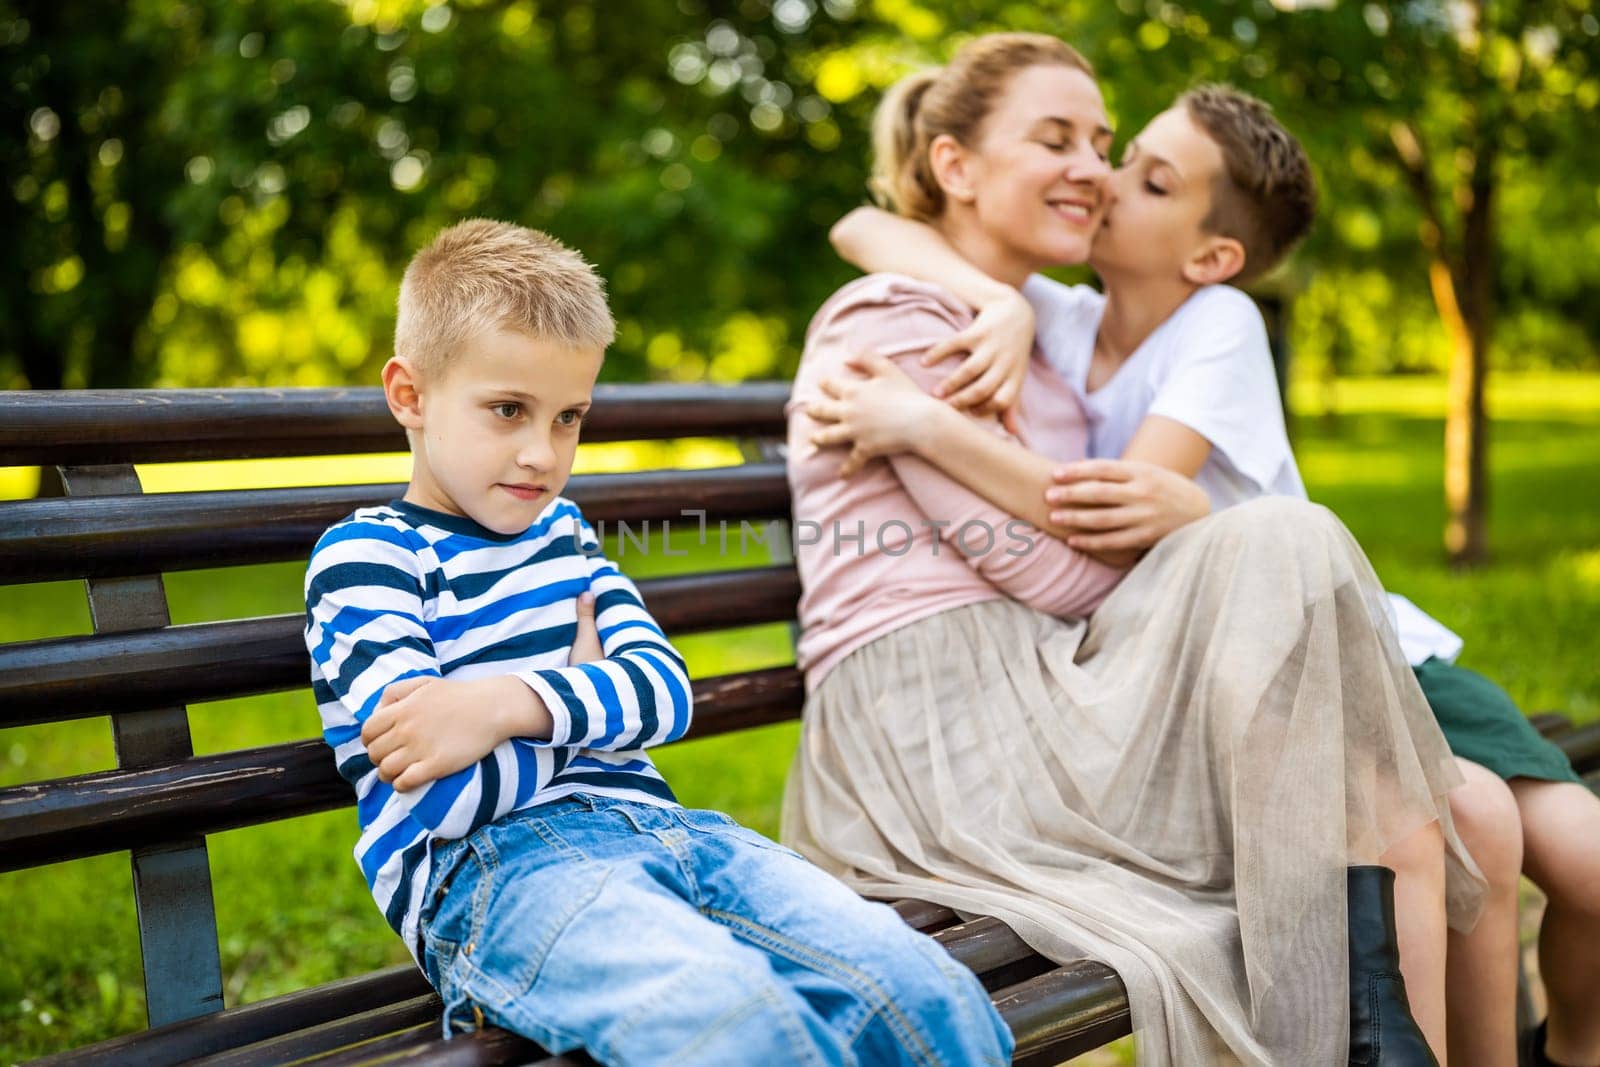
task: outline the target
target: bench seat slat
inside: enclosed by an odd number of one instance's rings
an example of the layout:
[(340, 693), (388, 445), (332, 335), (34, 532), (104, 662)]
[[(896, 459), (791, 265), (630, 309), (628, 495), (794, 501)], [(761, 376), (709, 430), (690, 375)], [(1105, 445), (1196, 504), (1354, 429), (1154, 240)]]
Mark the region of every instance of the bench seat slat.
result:
[[(168, 1064), (221, 1055), (251, 1044), (263, 1050), (271, 1040), (306, 1031), (352, 1016), (384, 1009), (419, 998), (433, 997), (436, 1020), (439, 1004), (419, 969), (409, 963), (221, 1011), (205, 1017), (117, 1037), (73, 1052), (32, 1061), (29, 1067), (60, 1067), (67, 1062), (82, 1067), (122, 1067), (124, 1063)], [(923, 930), (953, 922), (957, 917), (947, 908), (915, 900), (897, 900), (889, 905), (912, 927)]]
[[(310, 667), (303, 640), (304, 615), (285, 615), (0, 645), (0, 728), (74, 719), (307, 687)], [(798, 576), (792, 564), (645, 580), (638, 585), (652, 613), (670, 635), (793, 619), (800, 592)]]
[(425, 994), (397, 1003), (334, 1019), (320, 1025), (288, 1034), (250, 1047), (233, 1049), (193, 1061), (189, 1067), (249, 1067), (260, 1064), (283, 1064), (319, 1054), (327, 1050), (349, 1046), (390, 1035), (400, 1030), (420, 1027), (425, 1034), (430, 1029), (437, 1033), (442, 1005), (438, 996), (430, 990)]
[(1552, 711), (1542, 711), (1528, 716), (1530, 723), (1542, 734), (1546, 736), (1572, 729), (1573, 725), (1568, 717), (1558, 712)]
[(1594, 723), (1569, 732), (1557, 735), (1553, 740), (1566, 753), (1576, 769), (1581, 773), (1600, 765), (1600, 723)]
[[(1043, 974), (999, 991), (993, 1000), (1018, 1041), (1013, 1063), (1030, 1067), (1042, 1067), (1093, 1049), (1132, 1031), (1124, 985), (1111, 969), (1093, 961), (1079, 960), (1057, 968), (1045, 961)], [(367, 1067), (399, 1061), (429, 1067), (455, 1067), (459, 1064), (492, 1065), (530, 1062), (533, 1067), (591, 1067), (593, 1061), (582, 1053), (540, 1058), (522, 1058), (537, 1047), (503, 1031), (490, 1030), (448, 1041), (420, 1029), (309, 1061), (322, 1067)]]
[[(389, 412), (379, 387), (348, 388), (13, 391), (0, 394), (0, 466), (172, 461), (406, 451), (405, 437)], [(597, 385), (583, 432), (584, 441), (649, 440), (698, 436), (781, 437), (786, 433), (783, 407), (791, 391), (789, 382), (748, 382), (737, 386), (646, 384)]]
[[(352, 805), (355, 797), (349, 784), (339, 777), (326, 744), (318, 738), (304, 741), (191, 758), (171, 764), (135, 770), (115, 770), (0, 789), (0, 872), (201, 834)], [(782, 667), (695, 680), (693, 686), (697, 709), (690, 739), (798, 717), (803, 698), (803, 680), (795, 667)]]
[(29, 1067), (59, 1067), (68, 1063), (81, 1067), (122, 1067), (131, 1062), (166, 1064), (184, 1062), (432, 993), (421, 971), (410, 963), (297, 991), (213, 1014), (117, 1037), (86, 1047), (32, 1061)]
[[(512, 1065), (548, 1061), (546, 1053), (536, 1044), (511, 1032), (491, 1027), (445, 1040), (439, 1035), (439, 1023), (435, 1022), (346, 1049), (337, 1050), (301, 1061), (296, 1067), (377, 1067), (402, 1063), (409, 1067), (506, 1067)], [(574, 1067), (594, 1067), (594, 1062), (584, 1055), (560, 1057), (557, 1062)], [(280, 1061), (261, 1060), (260, 1067)]]
[(1131, 1032), (1131, 1016), (1124, 984), (1112, 969), (1096, 961), (1080, 960), (1055, 968), (1029, 980), (999, 991), (994, 997), (995, 1004), (1018, 1040), (1012, 1062), (1020, 1067), (1043, 1067), (1100, 1047)]
[[(384, 503), (404, 494), (405, 484), (367, 485), (193, 492), (0, 502), (0, 580), (9, 584), (94, 577), (119, 576), (306, 559), (322, 531), (357, 508)], [(678, 529), (696, 529), (695, 520), (681, 517), (686, 510), (705, 510), (707, 522), (783, 518), (789, 514), (789, 493), (783, 463), (759, 463), (725, 468), (582, 475), (573, 478), (564, 493), (578, 503), (591, 523), (641, 522), (671, 520)]]
[[(196, 1059), (207, 1067), (240, 1067), (304, 1059), (327, 1067), (375, 1063), (401, 1057), (410, 1064), (499, 1064), (535, 1062), (542, 1067), (586, 1067), (594, 1062), (583, 1053), (551, 1057), (520, 1037), (496, 1029), (446, 1042), (439, 1035), (439, 1003), (416, 968), (407, 965), (227, 1011), (202, 1020), (126, 1036), (37, 1062), (34, 1067), (88, 1067), (136, 1060), (154, 1067)], [(1126, 1005), (1120, 981), (1103, 965), (1082, 960), (1059, 967), (1034, 955), (1005, 925), (984, 917), (942, 931), (934, 936), (955, 959), (985, 978), (1019, 961), (1029, 961), (1048, 981), (1034, 978), (1000, 988), (994, 999), (1019, 1036), (1019, 1052), (1056, 1049), (1098, 1028), (1126, 1024)], [(909, 922), (941, 923), (955, 916), (947, 908), (905, 899), (891, 904)], [(1073, 1008), (1065, 1023), (1050, 1011), (1057, 1000)]]

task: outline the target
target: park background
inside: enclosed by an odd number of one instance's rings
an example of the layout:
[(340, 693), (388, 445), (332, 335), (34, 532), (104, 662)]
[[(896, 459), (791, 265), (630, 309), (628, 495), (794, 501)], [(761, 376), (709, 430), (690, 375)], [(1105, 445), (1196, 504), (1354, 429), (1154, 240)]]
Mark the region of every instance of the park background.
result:
[[(560, 3), (392, 0), (23, 4), (0, 0), (0, 389), (371, 385), (388, 354), (394, 297), (404, 262), (439, 226), (479, 214), (541, 227), (584, 251), (607, 279), (620, 330), (601, 380), (732, 381), (789, 377), (811, 312), (853, 273), (826, 246), (827, 225), (864, 199), (868, 119), (881, 90), (908, 69), (944, 58), (968, 35), (1000, 28), (1061, 34), (1096, 63), (1121, 141), (1195, 80), (1226, 80), (1267, 98), (1308, 145), (1323, 193), (1320, 224), (1291, 262), (1254, 290), (1274, 315), (1288, 363), (1291, 429), (1310, 491), (1350, 525), (1384, 578), (1465, 637), (1464, 663), (1497, 678), (1526, 708), (1600, 720), (1600, 191), (1600, 7), (1593, 0), (1367, 3), (1276, 0), (1004, 2), (1000, 0), (616, 0)], [(227, 1000), (231, 1006), (406, 960), (349, 858), (357, 827), (349, 809), (210, 838)], [(144, 1026), (128, 859), (114, 855), (0, 876), (0, 1062), (10, 1062)], [(668, 748), (659, 761), (687, 803), (721, 808), (770, 834), (797, 732), (793, 724)], [(405, 457), (143, 466), (148, 491), (405, 479)], [(169, 575), (174, 623), (300, 610), (299, 566)], [(105, 720), (0, 731), (0, 787), (114, 766)], [(318, 729), (308, 690), (193, 707), (197, 753), (303, 739)], [(89, 632), (79, 583), (0, 588), (0, 641)], [(697, 674), (789, 663), (782, 626), (681, 642)], [(731, 443), (694, 441), (584, 449), (579, 470), (738, 462)], [(636, 576), (746, 564), (693, 552), (623, 560)], [(39, 471), (0, 468), (0, 499), (39, 492)]]

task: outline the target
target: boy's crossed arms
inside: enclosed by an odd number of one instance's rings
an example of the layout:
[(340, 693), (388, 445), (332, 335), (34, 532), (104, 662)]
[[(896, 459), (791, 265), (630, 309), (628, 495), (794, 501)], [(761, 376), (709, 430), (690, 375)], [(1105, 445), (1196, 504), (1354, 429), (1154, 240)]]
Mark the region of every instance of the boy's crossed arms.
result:
[[(436, 575), (419, 574), (423, 552), (380, 516), (367, 516), (330, 530), (314, 554), (307, 579), (308, 633), (326, 739), (334, 749), (341, 774), (357, 786), (363, 827), (393, 802), (437, 837), (461, 837), (524, 804), (563, 770), (626, 770), (660, 781), (648, 763), (614, 756), (679, 738), (689, 726), (693, 702), (685, 664), (646, 609), (634, 584), (600, 554), (582, 556), (586, 576), (540, 586), (506, 576), (470, 601), (474, 610), (425, 624), (425, 589), (462, 606)], [(572, 503), (563, 500), (550, 515), (549, 538), (524, 564), (536, 568), (553, 547), (577, 534), (592, 553), (599, 542)]]
[[(519, 678), (509, 674), (469, 680), (421, 676), (396, 681), (384, 689), (377, 708), (362, 725), (361, 738), (381, 779), (403, 793), (475, 764), (502, 743), (517, 737), (548, 739), (555, 725), (542, 700)], [(584, 592), (577, 600), (577, 635), (568, 659), (570, 664), (586, 663), (605, 658), (596, 628), (593, 593)]]

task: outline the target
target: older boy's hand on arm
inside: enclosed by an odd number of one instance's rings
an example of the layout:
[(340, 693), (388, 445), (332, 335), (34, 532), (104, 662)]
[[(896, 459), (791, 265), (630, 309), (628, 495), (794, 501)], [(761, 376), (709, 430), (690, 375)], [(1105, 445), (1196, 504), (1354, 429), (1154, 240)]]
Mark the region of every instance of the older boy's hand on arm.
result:
[(980, 416), (999, 414), (1005, 427), (1014, 434), (1018, 431), (1015, 418), (1035, 337), (1036, 322), (1033, 307), (1017, 289), (998, 283), (994, 295), (980, 307), (972, 324), (931, 348), (922, 358), (923, 366), (933, 366), (961, 353), (968, 353), (955, 370), (936, 387), (934, 394), (960, 410), (969, 410)]
[(1056, 485), (1046, 491), (1046, 500), (1052, 507), (1050, 521), (1057, 526), (1078, 531), (1067, 536), (1067, 544), (1115, 566), (1126, 566), (1171, 532), (1210, 513), (1210, 502), (1204, 490), (1188, 477), (1156, 464), (1134, 460), (1096, 459), (1062, 465), (1051, 474)]
[(839, 220), (830, 230), (829, 238), (840, 257), (865, 271), (899, 273), (940, 286), (977, 311), (978, 317), (969, 327), (928, 352), (926, 366), (962, 352), (971, 353), (935, 395), (948, 399), (955, 407), (982, 415), (1000, 414), (1007, 429), (1016, 434), (1015, 411), (1034, 337), (1035, 317), (1032, 307), (1017, 289), (998, 281), (968, 261), (933, 226), (871, 207), (858, 207)]

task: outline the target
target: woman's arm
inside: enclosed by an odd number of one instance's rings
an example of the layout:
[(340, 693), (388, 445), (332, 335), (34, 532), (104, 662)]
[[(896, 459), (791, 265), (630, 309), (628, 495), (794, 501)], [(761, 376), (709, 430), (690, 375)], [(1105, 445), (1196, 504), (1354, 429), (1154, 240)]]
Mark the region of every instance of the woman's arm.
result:
[(830, 229), (830, 241), (842, 258), (869, 273), (885, 272), (902, 274), (940, 286), (979, 312), (970, 325), (934, 346), (924, 357), (924, 365), (934, 365), (962, 352), (967, 354), (954, 372), (936, 386), (934, 395), (948, 400), (952, 406), (985, 415), (1004, 412), (1007, 427), (1015, 427), (1015, 409), (1033, 345), (1036, 321), (1033, 307), (1018, 290), (988, 275), (961, 256), (935, 228), (876, 208), (864, 207), (851, 211)]
[(900, 367), (884, 356), (869, 354), (853, 358), (847, 365), (866, 376), (823, 380), (820, 388), (829, 398), (808, 403), (806, 411), (823, 426), (810, 439), (818, 447), (848, 446), (850, 450), (839, 471), (846, 478), (875, 458), (913, 453), (1000, 509), (1062, 539), (1073, 531), (1051, 525), (1045, 492), (1057, 463), (1034, 453), (1013, 439), (998, 436), (979, 422), (930, 396)]

